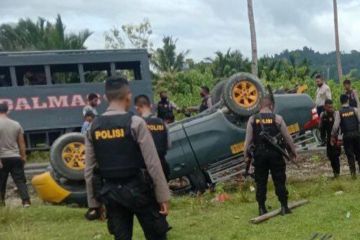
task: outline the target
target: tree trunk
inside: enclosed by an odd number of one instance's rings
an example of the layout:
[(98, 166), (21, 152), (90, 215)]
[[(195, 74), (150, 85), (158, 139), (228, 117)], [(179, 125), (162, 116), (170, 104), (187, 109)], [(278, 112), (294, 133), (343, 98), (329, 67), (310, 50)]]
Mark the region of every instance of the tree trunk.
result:
[(253, 1), (251, 0), (247, 0), (248, 10), (248, 15), (250, 28), (251, 38), (251, 44), (252, 58), (252, 62), (251, 66), (252, 72), (254, 75), (258, 76), (258, 66), (257, 47), (256, 34), (254, 17), (253, 8)]
[(337, 0), (333, 0), (334, 18), (335, 36), (336, 54), (337, 61), (338, 77), (340, 82), (341, 80), (343, 75), (342, 68), (341, 60), (340, 45), (339, 37), (338, 22), (337, 2)]

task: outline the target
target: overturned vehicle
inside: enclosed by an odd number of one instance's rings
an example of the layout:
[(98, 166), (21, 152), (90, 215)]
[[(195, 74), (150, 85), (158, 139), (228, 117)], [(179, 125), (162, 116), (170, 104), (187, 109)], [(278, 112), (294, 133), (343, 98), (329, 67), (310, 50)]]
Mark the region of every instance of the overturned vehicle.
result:
[[(260, 102), (265, 93), (264, 87), (256, 77), (247, 73), (237, 73), (227, 80), (218, 83), (212, 91), (212, 99), (215, 104), (212, 108), (193, 117), (169, 125), (169, 133), (172, 145), (166, 156), (170, 169), (170, 179), (183, 178), (188, 184), (173, 191), (185, 191), (189, 190), (202, 191), (210, 184), (223, 181), (245, 172), (245, 162), (243, 156), (246, 126), (249, 116), (258, 112)], [(85, 203), (86, 197), (83, 173), (84, 165), (84, 137), (78, 133), (70, 133), (62, 136), (55, 141), (51, 150), (51, 168), (48, 172), (34, 177), (32, 182), (40, 197), (46, 201), (56, 203), (68, 202)], [(318, 118), (313, 102), (307, 94), (275, 94), (275, 112), (283, 116), (290, 133), (299, 144), (313, 136), (312, 130), (318, 126)]]

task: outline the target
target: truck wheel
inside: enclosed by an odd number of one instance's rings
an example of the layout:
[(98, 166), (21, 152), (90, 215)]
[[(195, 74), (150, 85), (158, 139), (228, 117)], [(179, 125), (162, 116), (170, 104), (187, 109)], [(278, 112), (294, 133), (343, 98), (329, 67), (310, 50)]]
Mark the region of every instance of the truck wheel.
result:
[(85, 152), (84, 135), (80, 133), (69, 133), (63, 135), (56, 140), (53, 144), (50, 151), (50, 162), (54, 170), (60, 175), (65, 178), (69, 180), (84, 180), (85, 156)]
[(226, 79), (222, 79), (214, 86), (210, 93), (211, 98), (213, 105), (214, 105), (220, 101), (221, 101), (223, 92), (223, 89), (227, 80)]
[(202, 172), (198, 171), (189, 175), (188, 178), (190, 181), (191, 186), (191, 190), (195, 192), (199, 192), (201, 193), (205, 192), (208, 187), (208, 184), (205, 176)]
[(265, 91), (259, 79), (255, 76), (251, 74), (247, 73), (239, 73), (232, 76), (226, 83), (223, 90), (223, 99), (226, 106), (230, 110), (236, 114), (243, 117), (247, 117), (258, 112), (261, 99), (263, 98)]

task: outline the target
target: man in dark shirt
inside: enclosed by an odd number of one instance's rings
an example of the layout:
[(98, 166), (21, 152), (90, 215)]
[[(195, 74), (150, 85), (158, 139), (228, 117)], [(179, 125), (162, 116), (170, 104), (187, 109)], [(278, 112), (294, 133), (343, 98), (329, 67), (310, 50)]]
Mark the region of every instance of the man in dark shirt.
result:
[(331, 133), (334, 123), (335, 120), (333, 104), (332, 100), (326, 100), (325, 103), (324, 107), (325, 111), (321, 113), (320, 118), (319, 128), (321, 133), (322, 142), (326, 144), (327, 150), (327, 156), (331, 163), (332, 169), (333, 169), (334, 177), (338, 177), (340, 173), (340, 162), (341, 146), (339, 146), (339, 143), (337, 139), (335, 144), (331, 144)]
[(352, 88), (351, 81), (347, 79), (343, 82), (344, 90), (345, 90), (344, 94), (346, 94), (348, 96), (349, 100), (349, 106), (352, 107), (358, 108), (360, 106), (359, 102), (359, 98), (358, 94), (356, 90)]

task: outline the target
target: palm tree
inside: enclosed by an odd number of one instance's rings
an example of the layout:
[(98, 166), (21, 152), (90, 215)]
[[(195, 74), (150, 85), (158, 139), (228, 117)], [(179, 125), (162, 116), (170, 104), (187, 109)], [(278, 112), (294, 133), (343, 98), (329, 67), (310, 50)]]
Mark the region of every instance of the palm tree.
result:
[(236, 50), (232, 52), (229, 48), (225, 54), (219, 51), (218, 51), (214, 54), (216, 55), (214, 59), (209, 58), (205, 59), (211, 62), (211, 64), (212, 72), (215, 78), (229, 77), (234, 74), (238, 72), (245, 71), (250, 71), (250, 63), (248, 59), (244, 58), (240, 51)]
[(156, 50), (153, 57), (152, 62), (154, 66), (159, 73), (173, 73), (178, 72), (184, 69), (186, 64), (185, 63), (185, 59), (186, 55), (190, 52), (188, 50), (184, 52), (177, 53), (176, 50), (176, 44), (177, 40), (173, 40), (172, 36), (167, 36), (163, 38), (163, 47)]
[(337, 0), (333, 0), (334, 19), (335, 35), (336, 54), (337, 64), (338, 74), (338, 78), (340, 82), (341, 80), (343, 75), (342, 68), (341, 60), (340, 45), (339, 37), (338, 20), (337, 4)]
[(248, 14), (250, 29), (251, 37), (251, 41), (252, 59), (251, 70), (254, 75), (258, 76), (258, 66), (257, 47), (256, 34), (254, 17), (253, 8), (253, 1), (251, 0), (247, 0), (248, 10)]
[(84, 44), (92, 33), (86, 29), (76, 34), (75, 33), (65, 34), (65, 26), (63, 23), (60, 15), (58, 15), (54, 24), (42, 18), (40, 18), (35, 22), (28, 18), (26, 19), (20, 19), (17, 24), (4, 24), (0, 25), (0, 51), (40, 50), (61, 49), (83, 49), (85, 48)]

